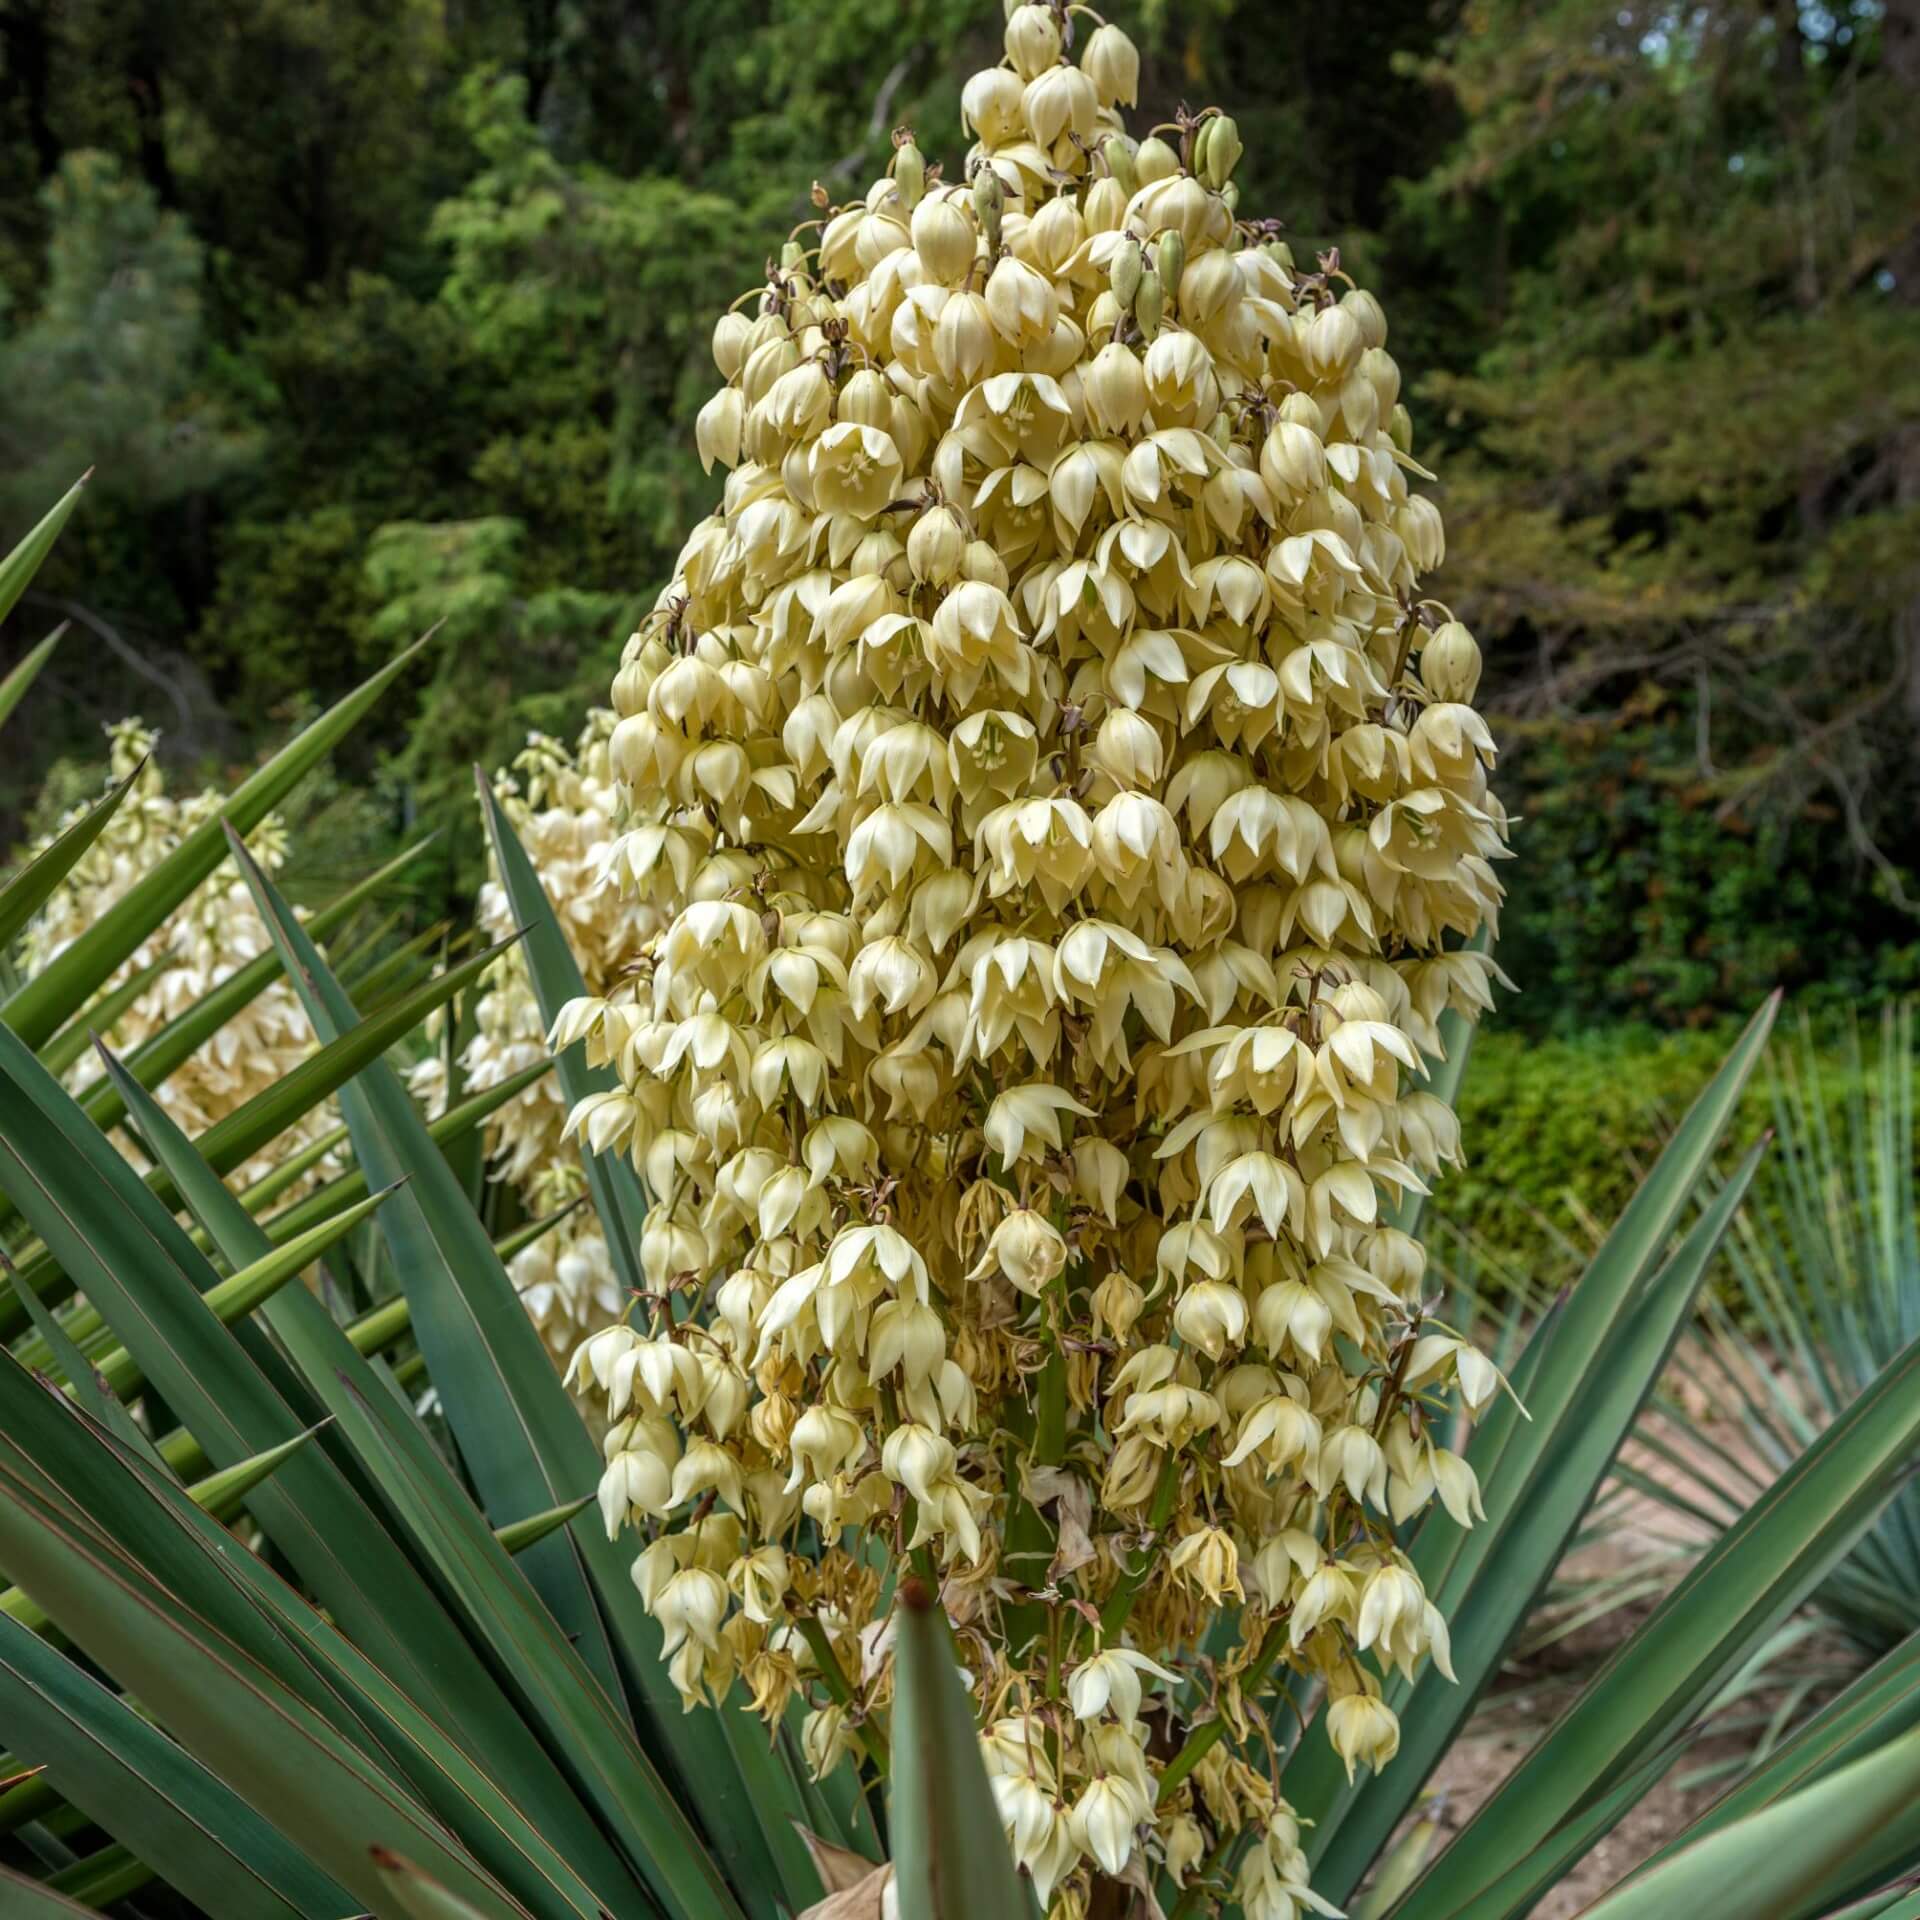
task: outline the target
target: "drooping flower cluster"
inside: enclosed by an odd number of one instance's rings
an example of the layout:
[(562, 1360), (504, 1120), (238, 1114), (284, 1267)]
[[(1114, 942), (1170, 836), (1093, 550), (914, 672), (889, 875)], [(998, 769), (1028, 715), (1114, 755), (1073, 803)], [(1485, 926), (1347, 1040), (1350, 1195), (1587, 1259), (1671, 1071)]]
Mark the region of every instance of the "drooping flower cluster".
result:
[[(111, 727), (108, 781), (116, 784), (139, 768), (138, 778), (103, 831), (48, 900), (25, 934), (25, 963), (29, 972), (41, 970), (200, 825), (217, 816), (225, 795), (217, 788), (182, 797), (169, 791), (160, 764), (152, 757), (158, 734), (136, 718)], [(188, 1012), (205, 994), (271, 948), (271, 939), (236, 868), (225, 861), (130, 957), (100, 991), (106, 997), (145, 973), (150, 981), (116, 1018), (99, 1024), (101, 1039), (123, 1058)], [(158, 1084), (155, 1095), (186, 1133), (197, 1135), (276, 1083), (314, 1050), (313, 1034), (294, 990), (281, 977), (268, 985)], [(338, 1115), (330, 1102), (316, 1106), (233, 1176), (239, 1186), (251, 1185), (333, 1129)], [(280, 819), (270, 815), (248, 839), (249, 850), (266, 871), (277, 871), (286, 859), (287, 838)], [(66, 1083), (77, 1094), (105, 1071), (90, 1046), (67, 1072)], [(71, 826), (82, 810), (76, 808), (55, 831)]]
[[(607, 760), (613, 715), (603, 710), (592, 715), (574, 747), (537, 733), (495, 786), (501, 805), (538, 873), (590, 992), (614, 992), (663, 918), (658, 909), (624, 899), (606, 880), (618, 804)], [(508, 1273), (556, 1357), (565, 1359), (584, 1336), (621, 1320), (630, 1304), (612, 1268), (596, 1214), (584, 1205), (510, 1259)], [(559, 1213), (584, 1195), (579, 1148), (564, 1137), (566, 1108), (556, 1075), (535, 1080), (496, 1113), (488, 1130), (494, 1177), (515, 1187), (529, 1217)], [(475, 1032), (460, 1053), (463, 1093), (479, 1095), (548, 1057), (545, 1030), (521, 949), (513, 947), (496, 962), (475, 1007)], [(496, 876), (482, 887), (477, 918), (488, 939), (499, 941), (515, 932), (516, 918)], [(433, 1112), (443, 1110), (447, 1096), (445, 1058), (437, 1051), (416, 1064), (409, 1077), (414, 1094)]]
[(729, 474), (615, 679), (611, 766), (628, 808), (610, 866), (662, 925), (629, 985), (570, 1007), (555, 1029), (619, 1071), (571, 1123), (598, 1149), (630, 1151), (655, 1201), (643, 1234), (651, 1316), (584, 1342), (573, 1371), (607, 1396), (606, 1521), (646, 1536), (635, 1572), (689, 1702), (743, 1681), (768, 1716), (803, 1692), (815, 1766), (883, 1752), (892, 1581), (909, 1558), (935, 1579), (960, 1634), (1011, 1844), (1054, 1916), (1083, 1913), (1093, 1875), (1227, 1875), (1252, 1920), (1313, 1907), (1268, 1717), (1287, 1669), (1318, 1683), (1319, 1727), (1349, 1764), (1387, 1762), (1399, 1740), (1381, 1676), (1447, 1658), (1446, 1628), (1389, 1529), (1436, 1498), (1467, 1526), (1478, 1491), (1432, 1415), (1443, 1402), (1480, 1411), (1499, 1386), (1490, 1364), (1424, 1309), (1422, 1249), (1387, 1214), (1459, 1154), (1452, 1114), (1419, 1084), (1445, 1009), (1483, 1010), (1494, 969), (1465, 943), (1495, 920), (1505, 839), (1471, 636), (1418, 586), (1444, 553), (1378, 304), (1327, 255), (1309, 264), (1237, 207), (1235, 126), (1213, 111), (1132, 141), (1122, 129), (1139, 63), (1125, 36), (1074, 6), (1011, 8), (1002, 64), (967, 83), (965, 177), (946, 181), (901, 134), (888, 175), (793, 239), (763, 288), (714, 332), (722, 386), (698, 418), (699, 450)]

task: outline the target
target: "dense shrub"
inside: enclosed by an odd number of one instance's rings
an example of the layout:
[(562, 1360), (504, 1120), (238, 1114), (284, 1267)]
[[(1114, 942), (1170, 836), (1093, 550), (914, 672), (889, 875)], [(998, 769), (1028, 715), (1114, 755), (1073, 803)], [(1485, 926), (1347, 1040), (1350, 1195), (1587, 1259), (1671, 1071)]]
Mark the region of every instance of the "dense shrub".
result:
[[(1742, 1013), (1779, 985), (1805, 1006), (1878, 998), (1920, 986), (1920, 925), (1891, 903), (1833, 805), (1816, 800), (1797, 813), (1740, 804), (1746, 768), (1701, 764), (1693, 706), (1647, 691), (1602, 718), (1502, 724), (1503, 766), (1521, 819), (1500, 946), (1502, 964), (1523, 989), (1503, 1018), (1530, 1031), (1585, 1032), (1627, 1024), (1699, 1025)], [(1718, 752), (1731, 756), (1741, 744), (1724, 734)]]
[[(1469, 1159), (1437, 1188), (1434, 1206), (1450, 1264), (1501, 1291), (1521, 1284), (1550, 1288), (1573, 1276), (1593, 1242), (1592, 1228), (1612, 1226), (1677, 1121), (1723, 1058), (1734, 1034), (1730, 1023), (1676, 1032), (1617, 1022), (1576, 1035), (1537, 1037), (1517, 1030), (1501, 1015), (1477, 1035), (1457, 1104)], [(1836, 1124), (1863, 1071), (1838, 1020), (1812, 1016), (1795, 1023), (1789, 1010), (1786, 1033), (1810, 1032), (1818, 1046), (1820, 1100), (1830, 1124)], [(1775, 1118), (1771, 1077), (1763, 1072), (1747, 1089), (1738, 1123), (1744, 1138)], [(1764, 1188), (1748, 1204), (1766, 1205)]]

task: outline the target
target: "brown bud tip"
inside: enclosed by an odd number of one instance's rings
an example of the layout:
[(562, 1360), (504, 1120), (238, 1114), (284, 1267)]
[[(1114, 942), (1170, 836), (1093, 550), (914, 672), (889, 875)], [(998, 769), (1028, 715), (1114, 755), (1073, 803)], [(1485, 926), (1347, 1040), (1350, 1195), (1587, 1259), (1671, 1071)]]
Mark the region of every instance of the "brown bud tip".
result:
[(930, 1612), (935, 1604), (934, 1595), (925, 1582), (917, 1576), (909, 1576), (901, 1583), (900, 1594), (901, 1602), (908, 1609), (916, 1613)]

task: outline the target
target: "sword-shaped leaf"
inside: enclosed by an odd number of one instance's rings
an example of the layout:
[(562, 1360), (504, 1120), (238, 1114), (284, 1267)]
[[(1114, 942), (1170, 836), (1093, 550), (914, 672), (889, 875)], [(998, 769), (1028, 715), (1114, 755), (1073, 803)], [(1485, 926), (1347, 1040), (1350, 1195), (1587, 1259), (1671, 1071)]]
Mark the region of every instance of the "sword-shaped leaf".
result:
[(1013, 1920), (1032, 1911), (1029, 1896), (1009, 1854), (999, 1813), (981, 1758), (972, 1707), (955, 1663), (949, 1626), (935, 1596), (919, 1579), (902, 1582), (897, 1613), (889, 1807), (899, 1920)]
[[(517, 923), (524, 929), (523, 952), (543, 1023), (550, 1033), (562, 1007), (586, 994), (585, 983), (543, 885), (484, 774), (475, 769), (480, 802), (501, 883)], [(582, 1140), (581, 1157), (616, 1276), (636, 1296), (649, 1288), (638, 1254), (638, 1239), (647, 1201), (629, 1159), (595, 1152)], [(593, 1093), (616, 1085), (611, 1069), (588, 1067), (584, 1043), (574, 1043), (556, 1055), (556, 1069), (569, 1109)]]
[(19, 935), (96, 840), (115, 813), (142, 769), (135, 768), (0, 888), (0, 948), (5, 948)]
[(1920, 1730), (1911, 1730), (1818, 1782), (1744, 1818), (1685, 1842), (1587, 1909), (1584, 1920), (1811, 1920), (1828, 1910), (1837, 1886), (1870, 1885), (1909, 1862), (1920, 1843)]
[[(409, 1302), (415, 1335), (491, 1524), (503, 1526), (563, 1503), (598, 1483), (602, 1463), (490, 1241), (396, 1075), (376, 1062), (341, 1094), (361, 1168), (375, 1179), (411, 1173), (410, 1185), (382, 1215), (381, 1227)], [(661, 1634), (630, 1582), (630, 1553), (592, 1528), (551, 1534), (518, 1560), (611, 1698), (619, 1701), (630, 1687), (645, 1704), (649, 1749), (666, 1758), (668, 1775), (697, 1790), (709, 1840), (748, 1900), (777, 1900), (783, 1880), (736, 1758), (711, 1715), (686, 1715), (660, 1656)], [(330, 1039), (355, 1025), (354, 1008), (271, 883), (236, 843), (235, 854), (318, 1035)]]
[[(1548, 1568), (1537, 1565), (1541, 1524), (1570, 1532), (1595, 1492), (1619, 1440), (1597, 1447), (1621, 1412), (1619, 1350), (1638, 1347), (1640, 1378), (1664, 1347), (1643, 1337), (1639, 1302), (1659, 1286), (1671, 1303), (1677, 1267), (1653, 1271), (1703, 1176), (1763, 1049), (1777, 1003), (1767, 1002), (1696, 1103), (1582, 1279), (1539, 1323), (1515, 1370), (1515, 1388), (1529, 1415), (1503, 1397), (1483, 1419), (1468, 1454), (1482, 1489), (1487, 1518), (1470, 1531), (1432, 1514), (1415, 1536), (1411, 1555), (1424, 1586), (1445, 1617), (1470, 1636), (1481, 1596), (1508, 1638)], [(1288, 1765), (1289, 1797), (1313, 1825), (1305, 1841), (1318, 1890), (1337, 1904), (1345, 1901), (1407, 1811), (1504, 1649), (1507, 1639), (1489, 1630), (1456, 1666), (1463, 1684), (1436, 1703), (1432, 1679), (1390, 1683), (1386, 1698), (1403, 1717), (1403, 1755), (1387, 1773), (1350, 1784), (1328, 1741), (1309, 1738)], [(1585, 1464), (1581, 1473), (1561, 1472), (1556, 1482), (1559, 1505), (1546, 1511), (1534, 1491), (1554, 1460), (1569, 1449)], [(1499, 1570), (1499, 1558), (1518, 1528), (1536, 1542), (1509, 1578)], [(1417, 1712), (1408, 1709), (1416, 1686), (1425, 1690)], [(1607, 1396), (1604, 1408), (1588, 1407), (1594, 1393)], [(1624, 1411), (1629, 1424), (1639, 1406), (1637, 1398)], [(1712, 1246), (1693, 1242), (1702, 1262)]]
[(163, 1860), (170, 1884), (213, 1913), (258, 1915), (260, 1920), (334, 1920), (346, 1907), (341, 1890), (213, 1774), (114, 1694), (22, 1625), (0, 1617), (0, 1718), (18, 1756), (46, 1767), (48, 1781), (62, 1797), (144, 1860)]
[(1887, 1497), (1920, 1441), (1920, 1341), (1880, 1376), (1710, 1549), (1635, 1635), (1612, 1655), (1577, 1701), (1527, 1756), (1394, 1911), (1396, 1920), (1493, 1920), (1524, 1912), (1539, 1889), (1522, 1898), (1488, 1892), (1593, 1797), (1667, 1748), (1761, 1640), (1859, 1536)]
[[(0, 621), (10, 613), (30, 583), (77, 504), (92, 473), (90, 468), (0, 563)], [(0, 690), (13, 696), (0, 711), (1, 719), (20, 694), (12, 689), (12, 675)], [(42, 642), (42, 648), (50, 648), (51, 642)]]
[(218, 866), (226, 853), (225, 832), (248, 833), (377, 705), (427, 644), (422, 639), (321, 716), (231, 793), (220, 816), (193, 830), (173, 852), (136, 882), (83, 933), (0, 1007), (0, 1017), (33, 1048), (42, 1045)]

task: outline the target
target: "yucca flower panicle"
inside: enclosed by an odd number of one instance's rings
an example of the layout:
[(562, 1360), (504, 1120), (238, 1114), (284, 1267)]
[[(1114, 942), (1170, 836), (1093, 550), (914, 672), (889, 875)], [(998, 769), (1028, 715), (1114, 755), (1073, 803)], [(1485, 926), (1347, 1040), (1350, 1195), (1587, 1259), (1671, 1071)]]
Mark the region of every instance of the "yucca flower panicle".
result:
[[(136, 717), (109, 726), (108, 784), (138, 776), (116, 812), (24, 931), (23, 956), (29, 974), (42, 969), (196, 830), (217, 816), (226, 796), (216, 788), (185, 794), (173, 790), (158, 754), (159, 732)], [(118, 1055), (127, 1055), (158, 1034), (215, 988), (271, 949), (271, 938), (236, 867), (225, 861), (141, 943), (103, 987), (107, 993), (149, 973), (151, 980), (98, 1037)], [(281, 978), (268, 984), (162, 1080), (154, 1091), (173, 1119), (191, 1135), (200, 1134), (281, 1080), (315, 1050), (311, 1027), (291, 985)], [(237, 1182), (249, 1186), (333, 1129), (339, 1116), (330, 1099), (307, 1110), (263, 1153), (234, 1171)], [(288, 850), (286, 827), (271, 814), (248, 836), (249, 853), (269, 873), (284, 865)], [(69, 1088), (77, 1093), (104, 1075), (100, 1057), (89, 1047), (64, 1076)], [(294, 1199), (338, 1169), (325, 1159), (287, 1194)], [(83, 808), (62, 818), (54, 834), (73, 826)], [(130, 1141), (114, 1134), (123, 1151), (132, 1152)]]
[(1085, 1913), (1096, 1877), (1207, 1876), (1257, 1920), (1316, 1910), (1266, 1719), (1290, 1672), (1319, 1685), (1318, 1726), (1350, 1767), (1385, 1765), (1399, 1738), (1382, 1680), (1446, 1656), (1446, 1631), (1393, 1532), (1434, 1499), (1467, 1525), (1479, 1495), (1436, 1412), (1484, 1407), (1498, 1377), (1462, 1337), (1428, 1318), (1423, 1251), (1390, 1214), (1460, 1156), (1453, 1116), (1421, 1086), (1447, 1009), (1478, 1015), (1497, 970), (1467, 942), (1496, 923), (1505, 837), (1471, 636), (1420, 584), (1445, 553), (1379, 305), (1329, 252), (1310, 263), (1238, 206), (1239, 130), (1215, 109), (1130, 136), (1140, 61), (1122, 31), (1081, 7), (1024, 4), (1007, 13), (1004, 61), (963, 88), (972, 151), (949, 176), (902, 133), (886, 173), (798, 230), (712, 338), (721, 384), (695, 433), (722, 492), (622, 657), (606, 754), (618, 823), (604, 860), (647, 935), (632, 964), (563, 1020), (621, 1079), (569, 1122), (599, 1149), (630, 1152), (653, 1196), (640, 1251), (658, 1298), (575, 1360), (612, 1417), (602, 1512), (645, 1540), (637, 1572), (690, 1705), (740, 1680), (770, 1720), (801, 1697), (812, 1764), (879, 1763), (890, 1694), (891, 1576), (911, 1560), (955, 1622), (1010, 1843), (1055, 1918)]
[[(572, 746), (538, 732), (494, 782), (496, 797), (537, 871), (592, 998), (565, 1011), (563, 1019), (577, 1023), (553, 1047), (585, 1039), (590, 1056), (602, 1062), (611, 1017), (601, 996), (620, 983), (661, 922), (659, 914), (624, 897), (609, 869), (619, 804), (607, 762), (612, 713), (594, 712)], [(630, 1304), (615, 1273), (596, 1213), (576, 1204), (586, 1193), (584, 1172), (556, 1075), (536, 1079), (495, 1113), (487, 1130), (493, 1178), (515, 1187), (527, 1216), (539, 1219), (573, 1207), (556, 1226), (511, 1257), (509, 1275), (557, 1360), (565, 1361), (585, 1338), (621, 1321)], [(548, 1058), (548, 1038), (522, 950), (515, 944), (488, 970), (459, 1063), (463, 1088), (473, 1095), (497, 1086)], [(410, 1069), (410, 1089), (430, 1112), (445, 1109), (448, 1075), (442, 1043)], [(477, 919), (489, 939), (504, 941), (518, 929), (504, 890), (495, 875), (481, 887)], [(608, 1121), (627, 1126), (620, 1111), (586, 1117), (581, 1130), (591, 1141)], [(429, 1030), (443, 1043), (445, 1023), (437, 1017)]]

